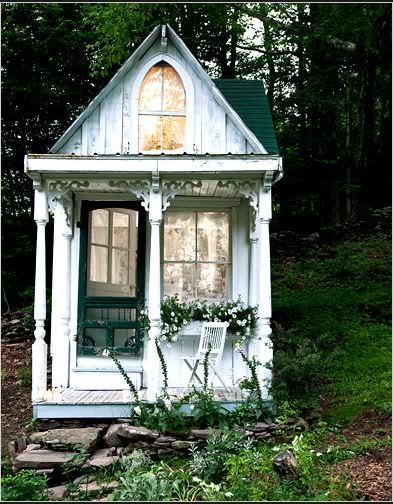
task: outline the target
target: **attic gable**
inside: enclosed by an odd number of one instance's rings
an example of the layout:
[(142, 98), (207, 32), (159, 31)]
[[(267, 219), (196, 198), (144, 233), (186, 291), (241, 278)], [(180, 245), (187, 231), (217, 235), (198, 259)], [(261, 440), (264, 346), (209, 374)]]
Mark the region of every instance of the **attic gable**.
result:
[(54, 145), (50, 152), (82, 155), (101, 154), (135, 154), (141, 151), (138, 141), (138, 90), (145, 74), (154, 65), (164, 60), (178, 72), (186, 89), (187, 101), (186, 125), (184, 151), (190, 154), (201, 153), (264, 153), (268, 152), (261, 140), (238, 113), (220, 90), (220, 84), (216, 86), (182, 41), (168, 25), (157, 26), (125, 63), (107, 85)]

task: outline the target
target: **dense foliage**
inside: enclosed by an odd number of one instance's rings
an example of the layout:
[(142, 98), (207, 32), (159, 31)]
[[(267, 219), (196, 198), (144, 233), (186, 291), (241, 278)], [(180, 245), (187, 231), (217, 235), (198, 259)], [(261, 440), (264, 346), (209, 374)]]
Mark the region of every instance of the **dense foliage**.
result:
[[(390, 202), (391, 171), (391, 4), (296, 4), (262, 3), (239, 4), (51, 3), (44, 4), (2, 3), (2, 149), (3, 291), (12, 309), (22, 302), (18, 294), (33, 283), (34, 227), (31, 222), (32, 195), (31, 182), (23, 173), (23, 157), (26, 152), (45, 153), (127, 57), (158, 23), (167, 22), (171, 24), (211, 76), (225, 78), (253, 78), (264, 80), (285, 167), (285, 177), (275, 189), (273, 227), (315, 230), (322, 224), (356, 221), (360, 210)], [(17, 264), (26, 265), (23, 278)], [(27, 247), (15, 248), (15, 243), (25, 243)], [(10, 282), (15, 274), (18, 282)]]

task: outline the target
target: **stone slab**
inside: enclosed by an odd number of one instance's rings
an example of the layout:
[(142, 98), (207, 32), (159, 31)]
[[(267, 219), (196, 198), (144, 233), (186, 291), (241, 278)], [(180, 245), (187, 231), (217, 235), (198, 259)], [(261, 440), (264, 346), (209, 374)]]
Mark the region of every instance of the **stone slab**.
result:
[(50, 469), (58, 466), (70, 460), (78, 454), (75, 452), (62, 452), (45, 449), (40, 450), (24, 451), (15, 457), (13, 464), (15, 466), (16, 470), (28, 468), (35, 469)]

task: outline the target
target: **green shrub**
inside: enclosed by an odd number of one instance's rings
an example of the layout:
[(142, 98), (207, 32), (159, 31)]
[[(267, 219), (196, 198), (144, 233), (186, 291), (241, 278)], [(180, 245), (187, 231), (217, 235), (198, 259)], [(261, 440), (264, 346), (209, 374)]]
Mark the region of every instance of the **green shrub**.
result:
[(14, 475), (7, 476), (2, 478), (1, 498), (5, 501), (38, 501), (49, 500), (46, 494), (47, 484), (47, 475), (38, 474), (33, 470), (22, 470)]
[(199, 477), (203, 479), (215, 482), (220, 482), (225, 472), (225, 459), (231, 454), (237, 453), (242, 450), (249, 449), (252, 447), (252, 441), (246, 438), (242, 432), (234, 430), (224, 434), (220, 433), (208, 437), (207, 445), (201, 450), (193, 450), (191, 467), (194, 473)]

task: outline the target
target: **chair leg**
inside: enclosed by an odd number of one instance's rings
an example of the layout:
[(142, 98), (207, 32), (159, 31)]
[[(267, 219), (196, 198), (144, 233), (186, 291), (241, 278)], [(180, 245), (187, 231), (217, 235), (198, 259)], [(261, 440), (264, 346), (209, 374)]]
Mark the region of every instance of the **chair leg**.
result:
[(193, 369), (191, 366), (189, 362), (185, 359), (185, 363), (186, 362), (188, 366), (192, 371), (189, 381), (187, 385), (183, 390), (183, 393), (185, 393), (188, 389), (193, 380), (194, 376), (199, 382), (199, 383), (203, 383), (202, 382), (196, 373), (199, 362), (199, 360), (196, 360)]
[(230, 391), (227, 386), (218, 373), (213, 365), (210, 364), (210, 366), (212, 369), (214, 374), (216, 375), (223, 386), (226, 392), (230, 392)]

